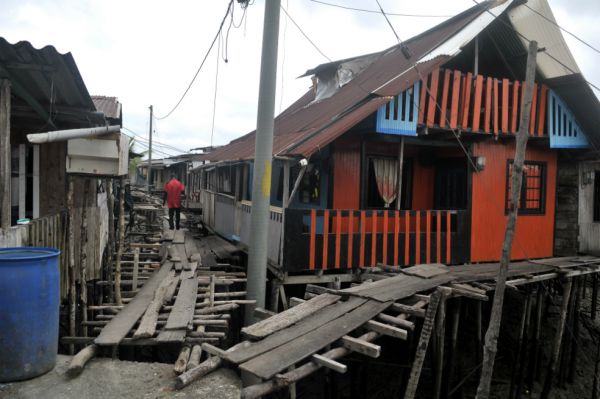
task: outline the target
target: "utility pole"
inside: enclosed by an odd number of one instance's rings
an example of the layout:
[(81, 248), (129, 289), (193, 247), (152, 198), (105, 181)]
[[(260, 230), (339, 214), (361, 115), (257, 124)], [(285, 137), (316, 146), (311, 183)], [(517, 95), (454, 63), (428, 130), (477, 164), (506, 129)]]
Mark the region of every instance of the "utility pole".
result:
[[(258, 106), (257, 125), (255, 143), (255, 153), (253, 169), (253, 180), (251, 222), (253, 229), (249, 244), (248, 255), (247, 298), (256, 301), (256, 307), (265, 307), (267, 260), (268, 228), (270, 197), (273, 142), (274, 115), (276, 86), (278, 41), (280, 10), (280, 0), (266, 0), (265, 7)], [(246, 306), (245, 325), (254, 323), (253, 306)]]
[(148, 163), (146, 183), (146, 190), (149, 194), (150, 190), (151, 169), (152, 167), (152, 135), (153, 111), (153, 107), (151, 104), (149, 107), (150, 112), (149, 127), (149, 142)]
[(530, 41), (526, 70), (525, 91), (521, 108), (521, 113), (519, 129), (517, 133), (515, 155), (512, 167), (510, 205), (502, 250), (500, 265), (488, 329), (485, 336), (484, 355), (480, 382), (477, 391), (476, 399), (488, 399), (490, 391), (501, 321), (504, 296), (510, 258), (514, 236), (521, 190), (523, 169), (529, 132), (532, 97), (536, 68), (536, 57), (538, 49), (537, 41)]

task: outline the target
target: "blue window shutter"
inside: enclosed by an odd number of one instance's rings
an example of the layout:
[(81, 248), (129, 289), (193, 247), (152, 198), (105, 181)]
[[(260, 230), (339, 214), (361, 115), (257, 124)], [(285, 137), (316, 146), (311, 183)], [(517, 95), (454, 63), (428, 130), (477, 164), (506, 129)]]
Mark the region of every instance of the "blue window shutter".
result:
[(377, 112), (376, 129), (376, 133), (412, 136), (416, 136), (417, 132), (418, 108), (420, 91), (420, 80), (415, 85), (396, 96), (388, 103), (380, 107)]
[(553, 90), (549, 90), (547, 106), (548, 130), (548, 135), (550, 139), (550, 148), (587, 148), (590, 146), (585, 134), (575, 118), (572, 112), (568, 107), (556, 94)]

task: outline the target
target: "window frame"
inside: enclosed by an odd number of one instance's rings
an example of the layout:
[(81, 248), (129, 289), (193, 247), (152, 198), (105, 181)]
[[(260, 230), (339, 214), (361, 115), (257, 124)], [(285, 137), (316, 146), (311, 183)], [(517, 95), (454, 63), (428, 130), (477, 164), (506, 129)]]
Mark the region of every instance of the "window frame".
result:
[[(523, 208), (521, 204), (517, 210), (517, 214), (523, 216), (546, 216), (546, 210), (547, 178), (547, 171), (548, 163), (545, 161), (524, 160), (524, 168), (529, 165), (535, 166), (539, 166), (541, 170), (540, 181), (540, 206), (537, 208)], [(506, 165), (505, 200), (505, 214), (508, 215), (509, 211), (509, 204), (510, 196), (509, 185), (511, 177), (511, 167), (515, 159), (508, 159)], [(524, 170), (519, 203), (525, 205), (527, 201), (526, 197), (527, 187), (526, 168)]]
[(593, 192), (592, 207), (592, 219), (593, 223), (600, 223), (600, 170), (594, 170)]
[[(373, 153), (365, 155), (366, 164), (363, 172), (365, 176), (364, 187), (365, 190), (364, 195), (364, 203), (362, 209), (369, 210), (396, 210), (396, 203), (397, 199), (392, 202), (393, 206), (390, 205), (390, 208), (386, 208), (382, 206), (377, 207), (369, 204), (369, 192), (370, 188), (369, 184), (370, 180), (369, 172), (371, 171), (371, 161), (374, 159), (391, 159), (396, 160), (399, 158), (388, 155), (382, 155)], [(406, 186), (402, 191), (403, 198), (400, 200), (406, 200), (404, 206), (401, 206), (400, 210), (412, 210), (413, 181), (414, 161), (412, 158), (404, 158), (403, 175), (403, 179), (406, 179)]]

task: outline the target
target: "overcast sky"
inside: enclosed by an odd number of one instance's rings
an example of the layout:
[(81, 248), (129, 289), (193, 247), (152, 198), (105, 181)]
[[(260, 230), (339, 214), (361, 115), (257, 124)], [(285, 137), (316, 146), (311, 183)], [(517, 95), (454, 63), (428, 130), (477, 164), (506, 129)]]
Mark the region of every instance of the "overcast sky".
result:
[[(148, 106), (152, 104), (158, 117), (170, 111), (188, 85), (215, 35), (227, 8), (228, 0), (176, 0), (172, 1), (112, 0), (4, 0), (0, 17), (1, 35), (11, 43), (26, 39), (38, 48), (51, 44), (61, 52), (72, 53), (90, 93), (117, 96), (123, 105), (124, 126), (144, 136), (148, 135)], [(225, 39), (230, 22), (226, 22), (218, 59), (216, 45), (187, 96), (177, 110), (168, 118), (155, 123), (155, 139), (183, 151), (196, 147), (210, 145), (217, 60), (219, 64), (213, 144), (221, 145), (255, 128), (264, 0), (256, 0), (248, 9), (243, 21), (241, 7), (235, 2), (234, 24)], [(395, 37), (381, 14), (345, 10), (306, 0), (282, 0), (283, 7), (326, 56), (334, 60), (381, 50), (397, 43)], [(327, 61), (281, 12), (276, 113), (284, 109), (309, 88), (310, 78), (296, 79), (308, 69)], [(387, 13), (432, 14), (443, 16), (424, 18), (389, 16), (401, 39), (406, 39), (473, 5), (473, 0), (435, 0), (405, 1), (379, 0)], [(600, 0), (549, 0), (558, 23), (600, 49)], [(587, 79), (600, 87), (600, 54), (564, 34), (574, 56)], [(323, 0), (327, 2), (373, 10), (377, 8), (376, 0)], [(159, 148), (169, 154), (177, 154), (175, 148)]]

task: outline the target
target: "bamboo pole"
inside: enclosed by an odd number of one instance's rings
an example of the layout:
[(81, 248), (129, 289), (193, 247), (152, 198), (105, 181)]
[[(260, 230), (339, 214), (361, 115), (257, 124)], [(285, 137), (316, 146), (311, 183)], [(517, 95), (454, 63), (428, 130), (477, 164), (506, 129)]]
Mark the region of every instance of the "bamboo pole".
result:
[(436, 340), (435, 363), (434, 399), (438, 399), (441, 397), (444, 372), (445, 332), (447, 300), (447, 295), (442, 294), (436, 318)]
[(489, 326), (485, 336), (484, 357), (480, 381), (477, 391), (476, 399), (485, 399), (489, 397), (502, 316), (502, 311), (509, 263), (514, 236), (521, 189), (524, 160), (529, 133), (529, 123), (536, 68), (537, 41), (530, 41), (527, 62), (525, 89), (521, 111), (520, 124), (516, 139), (516, 149), (512, 169), (510, 205), (499, 270)]
[(523, 373), (520, 365), (523, 360), (524, 342), (529, 314), (530, 294), (528, 291), (524, 299), (519, 328), (519, 332), (517, 350), (517, 356), (512, 368), (509, 393), (509, 398), (511, 399), (517, 397), (518, 386), (518, 382)]
[[(87, 260), (88, 238), (88, 218), (87, 201), (89, 193), (90, 180), (86, 178), (84, 181), (84, 190), (82, 202), (82, 214), (80, 249), (80, 257), (81, 261), (80, 266), (80, 284), (81, 320), (84, 324), (88, 320), (87, 313)], [(85, 338), (88, 334), (87, 327), (82, 323), (82, 331)]]
[(554, 340), (552, 354), (542, 393), (541, 394), (540, 399), (548, 399), (554, 381), (554, 377), (558, 366), (561, 345), (567, 314), (572, 287), (572, 283), (571, 279), (568, 279), (564, 284), (563, 291), (563, 295), (560, 314), (560, 318)]
[(115, 277), (114, 291), (115, 289), (115, 300), (118, 305), (122, 305), (121, 288), (121, 259), (123, 254), (124, 240), (124, 196), (125, 192), (124, 185), (124, 179), (123, 177), (120, 178), (119, 199), (119, 224), (118, 231), (119, 235), (118, 242), (118, 247), (116, 259), (115, 272), (114, 279)]

